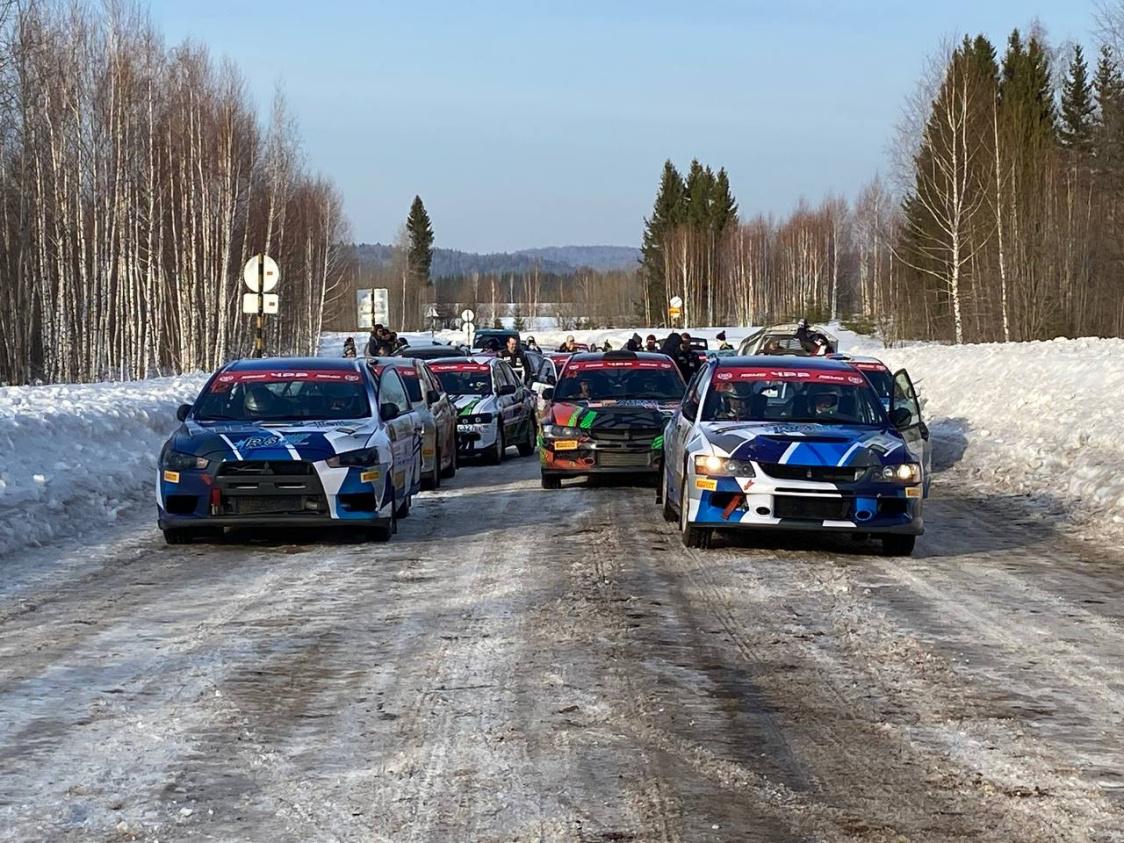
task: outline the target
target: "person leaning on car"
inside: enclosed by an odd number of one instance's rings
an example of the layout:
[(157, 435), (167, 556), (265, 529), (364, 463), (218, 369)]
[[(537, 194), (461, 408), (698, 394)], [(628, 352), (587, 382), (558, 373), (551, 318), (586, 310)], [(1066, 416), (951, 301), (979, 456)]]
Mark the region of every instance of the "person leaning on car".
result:
[(526, 357), (515, 336), (508, 336), (505, 347), (498, 354), (499, 359), (504, 360), (509, 363), (512, 367), (521, 371), (526, 371), (527, 367)]

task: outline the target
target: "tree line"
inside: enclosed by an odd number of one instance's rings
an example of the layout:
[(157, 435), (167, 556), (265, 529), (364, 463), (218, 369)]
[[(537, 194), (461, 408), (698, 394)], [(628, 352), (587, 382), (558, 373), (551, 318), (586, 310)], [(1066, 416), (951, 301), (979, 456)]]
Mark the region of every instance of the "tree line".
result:
[(276, 258), (281, 268), (280, 315), (267, 318), (266, 349), (270, 352), (312, 352), (346, 266), (347, 227), (335, 186), (305, 171), (297, 133), (279, 96), (267, 125), (261, 125), (238, 71), (229, 61), (216, 62), (197, 44), (166, 45), (146, 15), (127, 3), (99, 5), (23, 0), (0, 4), (0, 336), (0, 382), (87, 381), (214, 368), (231, 357), (251, 353), (252, 327), (241, 311), (243, 263), (261, 250)]
[(684, 177), (670, 160), (664, 165), (651, 214), (645, 220), (641, 274), (642, 315), (648, 324), (663, 324), (668, 299), (682, 296), (687, 324), (759, 324), (807, 316), (819, 320), (850, 317), (878, 326), (888, 339), (918, 338), (961, 342), (1041, 339), (1063, 335), (1124, 335), (1124, 82), (1118, 56), (1124, 37), (1124, 2), (1102, 12), (1106, 43), (1100, 46), (1092, 68), (1080, 46), (1050, 47), (1043, 32), (1013, 30), (1001, 55), (985, 37), (966, 38), (944, 50), (908, 105), (896, 144), (897, 172), (889, 184), (877, 175), (851, 201), (832, 196), (813, 206), (803, 201), (790, 215), (740, 218), (725, 175), (693, 162)]

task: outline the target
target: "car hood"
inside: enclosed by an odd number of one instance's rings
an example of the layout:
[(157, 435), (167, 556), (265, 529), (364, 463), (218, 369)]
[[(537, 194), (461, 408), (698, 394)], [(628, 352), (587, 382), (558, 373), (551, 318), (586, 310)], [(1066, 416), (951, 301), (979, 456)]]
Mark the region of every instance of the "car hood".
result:
[(623, 400), (625, 401), (557, 402), (551, 405), (551, 424), (593, 430), (621, 428), (662, 428), (677, 406), (678, 402), (663, 402), (640, 400)]
[(369, 418), (349, 420), (278, 423), (206, 422), (186, 421), (173, 436), (171, 446), (174, 450), (215, 460), (284, 460), (299, 459), (311, 461), (323, 460), (335, 454), (366, 447), (378, 424), (376, 420)]
[(455, 395), (449, 396), (459, 416), (465, 416), (495, 411), (494, 395), (479, 395), (470, 394), (466, 395)]
[(909, 459), (903, 438), (893, 429), (838, 425), (762, 422), (704, 422), (699, 425), (702, 434), (718, 454), (765, 463), (780, 463), (811, 466), (875, 466), (900, 463)]

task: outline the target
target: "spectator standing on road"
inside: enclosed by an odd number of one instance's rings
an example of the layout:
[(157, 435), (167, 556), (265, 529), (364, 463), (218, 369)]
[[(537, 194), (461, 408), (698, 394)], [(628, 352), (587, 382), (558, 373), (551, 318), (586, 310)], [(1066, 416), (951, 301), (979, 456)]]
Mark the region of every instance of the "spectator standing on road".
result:
[(654, 334), (648, 334), (645, 340), (644, 350), (650, 352), (657, 353), (661, 350), (657, 339)]
[(702, 365), (697, 352), (691, 345), (691, 337), (689, 333), (684, 331), (681, 336), (681, 342), (677, 362), (685, 380), (690, 380)]
[(716, 338), (720, 343), (719, 350), (732, 350), (733, 346), (727, 340), (725, 331), (717, 333)]
[(354, 337), (347, 337), (344, 342), (343, 349), (343, 357), (348, 358), (355, 358), (357, 355), (357, 351)]
[(570, 353), (576, 353), (578, 349), (573, 335), (568, 335), (565, 340), (560, 346), (558, 350), (559, 352)]
[(532, 351), (540, 353), (542, 352), (533, 336), (528, 336), (525, 342), (525, 348)]
[(526, 371), (527, 367), (526, 357), (515, 336), (508, 336), (505, 347), (499, 353), (499, 359), (507, 361), (513, 368), (522, 371)]

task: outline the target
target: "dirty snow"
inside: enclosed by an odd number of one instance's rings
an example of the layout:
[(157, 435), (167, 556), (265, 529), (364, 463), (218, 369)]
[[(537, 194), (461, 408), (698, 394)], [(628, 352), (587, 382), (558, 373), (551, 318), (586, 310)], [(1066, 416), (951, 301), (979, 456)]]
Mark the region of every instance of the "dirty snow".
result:
[(27, 545), (38, 544), (115, 523), (125, 512), (150, 504), (157, 456), (163, 441), (176, 426), (175, 411), (178, 404), (194, 400), (205, 378), (198, 375), (133, 382), (83, 385), (0, 387), (0, 556)]

